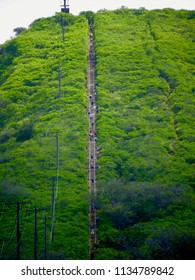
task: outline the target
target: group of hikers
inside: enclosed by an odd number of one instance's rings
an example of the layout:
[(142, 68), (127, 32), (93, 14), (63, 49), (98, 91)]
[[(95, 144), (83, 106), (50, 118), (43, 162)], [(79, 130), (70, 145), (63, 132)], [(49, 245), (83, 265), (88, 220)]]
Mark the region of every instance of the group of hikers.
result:
[(88, 70), (92, 73), (90, 76), (91, 80), (89, 80), (89, 100), (88, 115), (90, 124), (89, 127), (89, 143), (88, 147), (89, 151), (89, 184), (91, 196), (90, 215), (90, 223), (89, 227), (90, 233), (90, 259), (94, 259), (95, 257), (95, 243), (97, 242), (96, 237), (96, 233), (97, 219), (98, 221), (95, 203), (96, 180), (96, 170), (97, 148), (96, 144), (97, 138), (97, 136), (95, 126), (95, 120), (97, 111), (96, 102), (96, 92), (94, 78), (94, 72), (95, 60), (93, 40), (93, 27), (91, 23), (90, 25), (90, 36), (89, 57), (90, 69)]

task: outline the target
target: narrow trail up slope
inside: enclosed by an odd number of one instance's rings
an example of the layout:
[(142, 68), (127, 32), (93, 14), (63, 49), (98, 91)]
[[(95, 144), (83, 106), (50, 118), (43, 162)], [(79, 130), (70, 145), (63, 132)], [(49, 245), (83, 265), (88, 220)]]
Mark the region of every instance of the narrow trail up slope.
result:
[(88, 180), (90, 196), (89, 222), (89, 232), (90, 236), (89, 240), (90, 244), (89, 258), (92, 260), (95, 259), (95, 245), (97, 242), (97, 236), (96, 232), (97, 224), (97, 220), (95, 200), (96, 190), (96, 175), (97, 157), (96, 134), (96, 129), (95, 125), (96, 117), (96, 103), (95, 80), (95, 57), (94, 53), (93, 30), (93, 26), (94, 25), (90, 24), (89, 47), (89, 57), (88, 64), (89, 62), (88, 73), (88, 109), (87, 113), (89, 118), (89, 128), (88, 151)]

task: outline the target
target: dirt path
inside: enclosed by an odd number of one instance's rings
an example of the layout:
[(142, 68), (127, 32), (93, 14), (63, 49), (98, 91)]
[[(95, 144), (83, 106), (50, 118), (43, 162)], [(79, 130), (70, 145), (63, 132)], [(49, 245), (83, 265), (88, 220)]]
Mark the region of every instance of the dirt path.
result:
[(96, 103), (95, 80), (95, 61), (94, 50), (93, 31), (93, 27), (90, 23), (89, 49), (89, 56), (88, 65), (89, 63), (88, 72), (88, 112), (87, 112), (89, 119), (89, 128), (88, 151), (88, 180), (90, 196), (89, 222), (89, 230), (90, 236), (89, 240), (90, 244), (89, 258), (92, 260), (95, 259), (95, 245), (97, 242), (97, 235), (96, 230), (97, 226), (96, 205), (95, 206), (96, 184), (96, 177), (97, 157), (96, 134), (96, 127), (95, 123), (96, 119)]

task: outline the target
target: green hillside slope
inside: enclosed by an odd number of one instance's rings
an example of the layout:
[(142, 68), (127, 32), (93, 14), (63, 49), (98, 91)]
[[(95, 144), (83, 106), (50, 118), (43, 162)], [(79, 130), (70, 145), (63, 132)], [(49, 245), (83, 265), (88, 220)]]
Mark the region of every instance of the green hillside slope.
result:
[(97, 126), (98, 144), (101, 149), (99, 160), (98, 179), (98, 196), (100, 223), (98, 232), (99, 244), (96, 257), (102, 259), (189, 259), (194, 257), (195, 232), (194, 198), (194, 124), (194, 45), (195, 35), (194, 13), (186, 11), (176, 11), (169, 9), (153, 11), (125, 9), (113, 12), (97, 13), (94, 20), (97, 84), (97, 95), (99, 112), (97, 118)]
[[(34, 243), (34, 212), (26, 212), (27, 209), (42, 208), (47, 208), (47, 210), (38, 212), (38, 235), (37, 258), (44, 259), (44, 216), (47, 216), (47, 259), (88, 259), (88, 194), (86, 164), (87, 160), (87, 153), (86, 148), (88, 120), (86, 114), (87, 99), (86, 94), (86, 81), (88, 49), (88, 25), (85, 17), (76, 17), (69, 15), (58, 14), (54, 17), (35, 21), (29, 30), (2, 46), (0, 58), (0, 122), (1, 130), (0, 139), (1, 159), (0, 179), (1, 209), (1, 242), (2, 246), (1, 259), (16, 259), (16, 240), (15, 236), (16, 216), (16, 205), (5, 204), (5, 202), (27, 202), (31, 201), (31, 205), (26, 204), (22, 205), (20, 213), (21, 233), (21, 259), (33, 259)], [(55, 199), (55, 215), (54, 242), (50, 242), (51, 233), (52, 199), (52, 184), (54, 185)]]
[[(16, 259), (16, 230), (17, 226), (16, 213), (16, 202), (22, 202), (20, 209), (21, 259), (34, 259), (34, 212), (37, 208), (37, 259), (44, 259), (46, 228), (47, 259), (89, 259), (89, 198), (87, 166), (88, 160), (87, 146), (89, 122), (86, 111), (88, 104), (87, 95), (88, 43), (89, 28), (85, 16), (90, 17), (94, 22), (93, 27), (94, 33), (97, 104), (96, 125), (98, 153), (96, 202), (98, 217), (97, 245), (96, 243), (95, 259), (195, 259), (194, 172), (194, 83), (194, 47), (195, 35), (194, 12), (167, 9), (154, 11), (121, 9), (113, 12), (101, 11), (95, 14), (91, 12), (83, 12), (81, 17), (62, 13), (50, 18), (36, 20), (27, 31), (0, 47), (0, 217), (1, 224), (0, 241), (0, 259)], [(52, 223), (55, 219), (53, 241), (52, 240)], [(47, 216), (47, 227), (43, 226)]]

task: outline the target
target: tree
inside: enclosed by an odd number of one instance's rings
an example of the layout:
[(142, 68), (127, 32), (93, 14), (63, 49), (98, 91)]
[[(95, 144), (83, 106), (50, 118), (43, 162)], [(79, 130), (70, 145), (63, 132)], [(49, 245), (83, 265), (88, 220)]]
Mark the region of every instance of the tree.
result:
[(15, 36), (17, 36), (21, 34), (28, 29), (25, 28), (23, 27), (18, 27), (12, 30), (15, 32)]
[(85, 16), (88, 20), (89, 22), (93, 23), (94, 21), (94, 12), (90, 11), (82, 11), (82, 13), (81, 11), (79, 15), (81, 16)]

